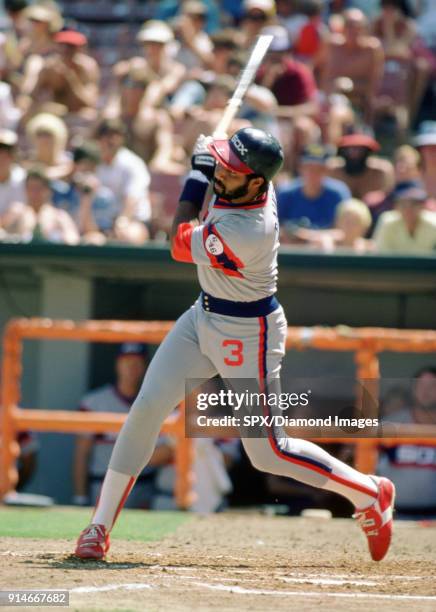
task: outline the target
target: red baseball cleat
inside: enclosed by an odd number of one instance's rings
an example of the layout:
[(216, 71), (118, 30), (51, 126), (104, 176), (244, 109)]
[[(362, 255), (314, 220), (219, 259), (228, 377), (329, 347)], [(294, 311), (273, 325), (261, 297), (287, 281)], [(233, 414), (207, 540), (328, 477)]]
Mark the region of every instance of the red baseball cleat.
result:
[(357, 510), (353, 517), (357, 519), (368, 540), (368, 545), (371, 556), (374, 561), (379, 561), (384, 558), (390, 546), (393, 528), (393, 514), (395, 495), (395, 486), (389, 479), (382, 477), (371, 476), (378, 486), (378, 496), (374, 504), (368, 508), (361, 510)]
[(110, 545), (109, 533), (106, 530), (105, 526), (100, 524), (92, 524), (85, 528), (81, 533), (78, 539), (74, 555), (81, 559), (87, 559), (102, 560), (109, 549)]

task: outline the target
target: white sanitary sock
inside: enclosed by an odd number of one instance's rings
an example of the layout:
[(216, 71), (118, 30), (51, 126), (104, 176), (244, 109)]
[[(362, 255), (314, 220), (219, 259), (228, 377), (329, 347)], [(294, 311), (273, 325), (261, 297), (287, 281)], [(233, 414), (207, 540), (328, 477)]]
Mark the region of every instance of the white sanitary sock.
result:
[(99, 498), (97, 502), (92, 521), (93, 524), (103, 524), (107, 530), (111, 529), (135, 482), (135, 477), (108, 469), (103, 482)]

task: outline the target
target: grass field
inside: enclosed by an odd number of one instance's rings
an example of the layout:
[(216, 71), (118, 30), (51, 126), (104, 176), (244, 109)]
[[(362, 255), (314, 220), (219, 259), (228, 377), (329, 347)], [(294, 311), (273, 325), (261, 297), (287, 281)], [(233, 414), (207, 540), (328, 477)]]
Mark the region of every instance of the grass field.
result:
[[(55, 539), (76, 538), (79, 532), (89, 523), (91, 515), (91, 508), (81, 508), (59, 507), (39, 509), (27, 508), (0, 508), (0, 537), (13, 537), (47, 539)], [(146, 542), (160, 539), (167, 534), (173, 531), (189, 518), (188, 514), (173, 512), (163, 512), (155, 513), (136, 510), (124, 510), (112, 533), (113, 539), (133, 540)]]
[(194, 515), (187, 513), (124, 511), (114, 529), (110, 554), (104, 562), (84, 562), (72, 557), (75, 539), (90, 517), (90, 509), (62, 508), (37, 509), (0, 508), (0, 589), (67, 589), (70, 594), (70, 610), (170, 612), (264, 612), (269, 608), (275, 612), (329, 610), (340, 612), (362, 611), (367, 612), (434, 612), (436, 607), (436, 527), (434, 523), (397, 522), (394, 541), (387, 558), (381, 563), (372, 563), (367, 552), (365, 539), (354, 522), (347, 519), (315, 519), (265, 516), (255, 512), (243, 513), (232, 512), (207, 516)]

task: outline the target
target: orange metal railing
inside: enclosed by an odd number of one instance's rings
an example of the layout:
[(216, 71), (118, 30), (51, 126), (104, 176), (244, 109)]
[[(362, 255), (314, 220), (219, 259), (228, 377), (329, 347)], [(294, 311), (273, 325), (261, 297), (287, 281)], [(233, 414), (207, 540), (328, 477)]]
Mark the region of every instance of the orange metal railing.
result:
[[(87, 414), (58, 410), (27, 409), (19, 407), (22, 369), (22, 344), (24, 339), (61, 340), (107, 342), (139, 341), (156, 344), (160, 343), (174, 323), (164, 322), (88, 321), (80, 323), (66, 320), (36, 319), (14, 319), (6, 326), (3, 351), (0, 426), (1, 437), (0, 454), (0, 498), (14, 487), (17, 481), (17, 474), (15, 464), (19, 451), (16, 441), (17, 432), (22, 430), (53, 431), (70, 433), (91, 432), (95, 433), (118, 432), (126, 416), (111, 413)], [(361, 395), (365, 386), (374, 398), (378, 396), (378, 384), (380, 376), (378, 354), (383, 351), (428, 353), (436, 351), (436, 332), (421, 330), (401, 330), (378, 328), (350, 328), (342, 326), (335, 328), (316, 327), (308, 328), (288, 328), (287, 348), (294, 350), (310, 349), (353, 352), (359, 381), (357, 402), (364, 400)], [(411, 434), (415, 443), (436, 444), (435, 428), (420, 429), (403, 425), (401, 438), (397, 432), (390, 438), (321, 438), (320, 442), (350, 443), (356, 445), (355, 468), (365, 472), (373, 472), (376, 464), (379, 445), (389, 446), (401, 443), (411, 443)], [(192, 473), (193, 451), (191, 441), (184, 436), (184, 417), (183, 406), (179, 415), (168, 417), (163, 426), (163, 431), (176, 436), (176, 498), (180, 508), (188, 508), (192, 502)]]
[[(19, 453), (19, 448), (16, 439), (17, 433), (22, 430), (45, 431), (53, 431), (63, 433), (75, 433), (88, 432), (97, 433), (118, 432), (124, 422), (126, 415), (109, 413), (83, 413), (65, 410), (26, 409), (19, 407), (22, 370), (22, 351), (24, 339), (91, 341), (98, 342), (114, 342), (139, 341), (156, 344), (161, 342), (172, 326), (172, 323), (158, 322), (143, 323), (110, 321), (89, 321), (81, 323), (65, 320), (59, 321), (36, 319), (16, 319), (9, 322), (4, 333), (3, 348), (0, 423), (1, 442), (0, 447), (0, 498), (15, 487), (17, 480), (16, 460)], [(193, 478), (191, 468), (193, 461), (193, 450), (191, 440), (185, 438), (184, 425), (184, 406), (182, 405), (178, 414), (169, 416), (163, 424), (162, 432), (172, 435), (176, 439), (175, 454), (175, 467), (176, 473), (175, 496), (179, 508), (188, 508), (193, 501), (192, 488)]]

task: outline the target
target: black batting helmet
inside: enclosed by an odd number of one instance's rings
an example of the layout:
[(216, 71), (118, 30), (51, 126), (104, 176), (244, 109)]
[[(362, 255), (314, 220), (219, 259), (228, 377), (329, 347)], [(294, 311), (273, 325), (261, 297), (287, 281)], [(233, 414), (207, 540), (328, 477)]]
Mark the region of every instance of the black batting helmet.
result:
[(218, 162), (229, 170), (244, 174), (255, 174), (263, 177), (266, 181), (270, 181), (281, 168), (284, 159), (282, 147), (275, 137), (260, 129), (248, 127), (238, 130), (227, 140), (214, 140), (208, 146), (209, 150)]

